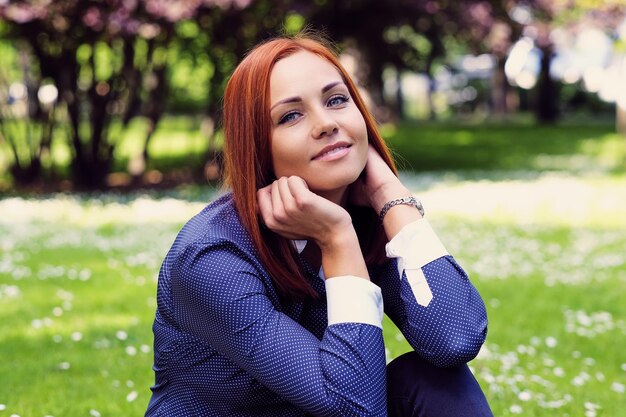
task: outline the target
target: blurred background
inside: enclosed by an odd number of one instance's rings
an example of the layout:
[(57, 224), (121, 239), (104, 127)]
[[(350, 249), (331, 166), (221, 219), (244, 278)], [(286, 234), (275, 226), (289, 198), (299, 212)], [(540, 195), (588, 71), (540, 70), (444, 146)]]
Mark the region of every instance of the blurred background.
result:
[[(566, 0), (508, 1), (317, 1), (313, 2), (230, 0), (150, 1), (5, 1), (0, 2), (0, 186), (4, 191), (18, 190), (50, 191), (96, 189), (218, 180), (220, 172), (213, 159), (221, 151), (220, 106), (223, 89), (231, 71), (251, 45), (279, 33), (294, 33), (306, 26), (324, 31), (337, 45), (345, 62), (362, 86), (379, 121), (402, 128), (439, 120), (446, 126), (459, 121), (554, 125), (566, 121), (602, 123), (626, 133), (626, 30), (623, 1)], [(409, 167), (420, 171), (450, 169), (447, 159), (428, 157)], [(505, 162), (476, 160), (476, 154), (458, 162), (473, 169)]]
[[(343, 0), (174, 0), (0, 1), (0, 356), (0, 416), (75, 416), (142, 415), (153, 379), (151, 326), (158, 266), (182, 224), (218, 194), (222, 169), (221, 99), (229, 74), (252, 45), (280, 33), (293, 34), (305, 27), (323, 31), (336, 45), (344, 65), (353, 73), (397, 158), (403, 180), (419, 196), (446, 246), (467, 270), (487, 303), (491, 323), (487, 344), (471, 365), (498, 416), (620, 416), (626, 408), (626, 304), (623, 300), (626, 283), (626, 1), (622, 0)], [(389, 360), (408, 350), (407, 343), (391, 322), (384, 324)]]

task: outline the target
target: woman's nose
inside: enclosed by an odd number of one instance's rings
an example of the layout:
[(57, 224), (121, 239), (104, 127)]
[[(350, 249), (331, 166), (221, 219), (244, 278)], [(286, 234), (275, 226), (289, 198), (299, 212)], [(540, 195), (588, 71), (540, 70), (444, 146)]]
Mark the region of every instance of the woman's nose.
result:
[(312, 134), (315, 139), (320, 139), (327, 136), (334, 134), (338, 131), (338, 125), (334, 118), (325, 111), (319, 111), (315, 116), (315, 123), (313, 127)]

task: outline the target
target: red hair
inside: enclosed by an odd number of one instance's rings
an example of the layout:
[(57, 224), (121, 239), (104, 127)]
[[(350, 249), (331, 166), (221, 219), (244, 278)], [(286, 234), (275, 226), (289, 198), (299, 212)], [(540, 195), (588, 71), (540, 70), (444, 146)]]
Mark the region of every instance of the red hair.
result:
[[(368, 140), (380, 154), (387, 164), (396, 172), (390, 153), (379, 132), (374, 118), (367, 109), (355, 85), (333, 51), (321, 40), (315, 39), (308, 35), (302, 35), (291, 38), (279, 37), (255, 46), (236, 68), (227, 85), (224, 96), (224, 128), (225, 138), (224, 151), (226, 176), (225, 183), (231, 188), (236, 209), (262, 260), (281, 296), (296, 299), (301, 299), (318, 296), (305, 277), (298, 261), (298, 256), (290, 240), (272, 232), (263, 226), (258, 215), (257, 190), (271, 183), (274, 179), (271, 155), (270, 90), (270, 74), (276, 62), (299, 51), (308, 51), (331, 63), (340, 73), (354, 102), (362, 114), (367, 128)], [(383, 262), (384, 254), (385, 234), (374, 210), (353, 207), (349, 209), (367, 265)]]

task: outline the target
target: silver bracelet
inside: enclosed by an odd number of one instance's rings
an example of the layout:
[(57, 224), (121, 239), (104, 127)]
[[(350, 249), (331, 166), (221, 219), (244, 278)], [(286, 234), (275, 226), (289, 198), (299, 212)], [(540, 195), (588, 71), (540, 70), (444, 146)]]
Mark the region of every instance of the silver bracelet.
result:
[(408, 196), (410, 197), (405, 197), (392, 200), (386, 203), (381, 210), (379, 215), (379, 219), (382, 224), (382, 222), (384, 217), (391, 208), (397, 205), (407, 205), (415, 207), (419, 211), (422, 216), (424, 216), (424, 209), (422, 203), (413, 196)]

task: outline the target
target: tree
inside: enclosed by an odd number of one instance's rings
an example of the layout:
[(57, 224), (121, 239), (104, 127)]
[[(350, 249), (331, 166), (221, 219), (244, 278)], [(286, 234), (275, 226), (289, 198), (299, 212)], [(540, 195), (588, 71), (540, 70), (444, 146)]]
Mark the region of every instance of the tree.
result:
[(589, 24), (611, 31), (615, 30), (623, 20), (626, 13), (626, 2), (622, 0), (521, 0), (516, 3), (529, 11), (531, 18), (525, 25), (526, 31), (533, 37), (535, 45), (541, 52), (540, 67), (538, 81), (536, 87), (536, 97), (535, 116), (538, 121), (550, 123), (555, 121), (559, 118), (558, 93), (558, 83), (550, 76), (552, 60), (555, 54), (555, 47), (552, 34), (556, 28), (568, 28), (572, 33)]
[[(498, 1), (466, 0), (452, 2), (445, 0), (394, 0), (383, 2), (372, 0), (357, 0), (348, 2), (319, 1), (302, 8), (304, 14), (313, 25), (326, 28), (332, 38), (354, 46), (360, 53), (361, 63), (365, 66), (362, 76), (377, 108), (391, 107), (385, 100), (383, 92), (383, 70), (389, 66), (399, 72), (405, 70), (424, 73), (432, 80), (436, 62), (444, 63), (449, 55), (448, 47), (453, 44), (464, 50), (476, 52), (485, 49), (485, 42), (495, 25), (501, 22), (511, 26), (513, 22), (506, 12), (507, 3)], [(511, 37), (516, 35), (520, 30), (508, 31), (506, 41), (493, 42), (491, 50), (506, 51)]]
[[(575, 0), (576, 10), (578, 16), (582, 15), (587, 24), (602, 28), (610, 33), (610, 37), (614, 39), (614, 47), (616, 66), (623, 71), (626, 66), (626, 34), (623, 29), (626, 16), (626, 1), (622, 0)], [(626, 84), (622, 81), (621, 86), (615, 86), (618, 91), (618, 97), (615, 101), (616, 119), (616, 130), (626, 137), (626, 98), (623, 96), (626, 91)], [(622, 26), (622, 34), (618, 33)]]
[[(50, 145), (54, 128), (53, 105), (56, 100), (56, 90), (46, 90), (46, 86), (39, 85), (38, 80), (32, 77), (29, 69), (31, 65), (30, 55), (3, 41), (0, 45), (3, 64), (0, 68), (0, 140), (7, 143), (13, 158), (13, 162), (9, 169), (16, 183), (27, 183), (40, 176), (43, 168), (49, 161)], [(44, 102), (38, 99), (38, 91), (46, 92)], [(24, 81), (21, 83), (10, 82), (18, 78)]]
[[(36, 77), (33, 86), (48, 83), (59, 91), (54, 120), (67, 127), (66, 134), (72, 150), (72, 177), (77, 185), (90, 188), (102, 186), (112, 167), (114, 151), (121, 133), (135, 116), (142, 115), (148, 118), (150, 126), (147, 135), (148, 140), (165, 109), (166, 94), (167, 50), (174, 37), (177, 23), (193, 17), (201, 11), (246, 7), (250, 0), (137, 0), (133, 1), (111, 0), (105, 2), (94, 0), (61, 2), (34, 0), (30, 1), (12, 1), (0, 3), (0, 18), (6, 22), (8, 36), (24, 45), (21, 53), (30, 55), (32, 63), (28, 71)], [(20, 172), (30, 169), (21, 165), (16, 155), (15, 165)], [(49, 146), (49, 140), (45, 138), (39, 141), (39, 147)], [(15, 145), (21, 138), (7, 139)], [(39, 114), (36, 102), (32, 114)]]

